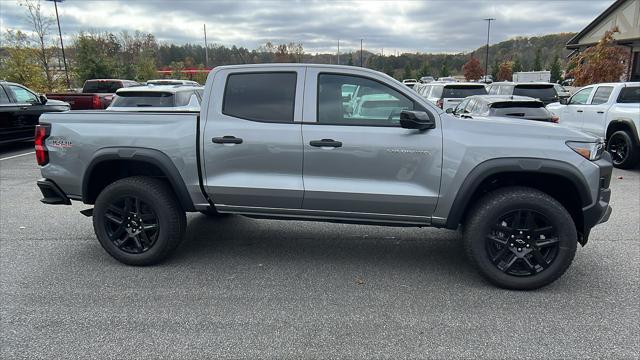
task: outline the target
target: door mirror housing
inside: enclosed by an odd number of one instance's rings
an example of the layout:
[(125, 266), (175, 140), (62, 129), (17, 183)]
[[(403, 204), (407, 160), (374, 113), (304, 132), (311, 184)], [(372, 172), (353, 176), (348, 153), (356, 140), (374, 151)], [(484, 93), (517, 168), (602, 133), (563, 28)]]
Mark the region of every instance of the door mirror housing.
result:
[(447, 108), (445, 111), (446, 113), (451, 114), (455, 114), (455, 110), (452, 108)]
[(40, 94), (39, 96), (39, 100), (42, 105), (46, 104), (48, 100), (46, 96), (44, 94)]
[(400, 124), (402, 128), (424, 130), (431, 129), (435, 128), (435, 120), (432, 115), (426, 112), (422, 111), (415, 111), (403, 110), (400, 114)]
[(568, 105), (569, 101), (569, 98), (567, 97), (562, 97), (559, 99), (559, 103), (563, 105)]

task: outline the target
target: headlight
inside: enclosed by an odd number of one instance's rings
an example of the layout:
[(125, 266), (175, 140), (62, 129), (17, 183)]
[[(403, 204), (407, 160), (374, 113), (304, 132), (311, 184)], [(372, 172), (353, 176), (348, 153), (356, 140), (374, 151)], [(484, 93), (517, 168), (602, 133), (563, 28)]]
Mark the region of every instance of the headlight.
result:
[(596, 142), (583, 142), (567, 141), (566, 144), (573, 150), (585, 158), (591, 161), (595, 161), (600, 159), (605, 149), (605, 145), (604, 140), (600, 139)]

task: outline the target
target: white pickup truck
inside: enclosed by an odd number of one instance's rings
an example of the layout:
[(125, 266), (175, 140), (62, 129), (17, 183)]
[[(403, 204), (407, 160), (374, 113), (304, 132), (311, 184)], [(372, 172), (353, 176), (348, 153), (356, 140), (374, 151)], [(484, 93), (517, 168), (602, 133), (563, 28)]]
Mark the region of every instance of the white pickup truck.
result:
[(640, 160), (640, 135), (638, 131), (640, 127), (640, 82), (628, 82), (624, 83), (604, 83), (587, 86), (577, 91), (568, 99), (564, 99), (557, 103), (548, 104), (547, 109), (559, 117), (559, 123), (606, 139), (607, 149), (612, 155), (614, 166), (621, 168), (633, 168)]

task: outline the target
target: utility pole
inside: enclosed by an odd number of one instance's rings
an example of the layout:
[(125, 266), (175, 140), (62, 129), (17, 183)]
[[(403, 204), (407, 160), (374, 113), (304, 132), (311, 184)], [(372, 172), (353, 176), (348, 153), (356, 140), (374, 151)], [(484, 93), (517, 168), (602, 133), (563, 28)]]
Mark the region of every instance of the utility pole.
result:
[(363, 39), (360, 39), (360, 46), (361, 44), (360, 53), (360, 66), (363, 67)]
[(485, 67), (485, 77), (484, 79), (486, 84), (488, 72), (489, 47), (489, 43), (490, 27), (491, 21), (495, 21), (497, 19), (493, 18), (486, 18), (482, 20), (484, 20), (488, 22), (487, 36), (486, 50)]
[(337, 65), (340, 65), (340, 40), (338, 40), (337, 53)]
[(208, 68), (208, 50), (207, 39), (206, 24), (204, 24), (204, 35), (205, 53), (205, 69)]
[(57, 25), (58, 27), (62, 53), (65, 72), (66, 79), (68, 88), (70, 89), (71, 87), (66, 58), (63, 42), (58, 12), (57, 5), (58, 2), (62, 2), (65, 0), (48, 0), (54, 2), (55, 12), (56, 13)]

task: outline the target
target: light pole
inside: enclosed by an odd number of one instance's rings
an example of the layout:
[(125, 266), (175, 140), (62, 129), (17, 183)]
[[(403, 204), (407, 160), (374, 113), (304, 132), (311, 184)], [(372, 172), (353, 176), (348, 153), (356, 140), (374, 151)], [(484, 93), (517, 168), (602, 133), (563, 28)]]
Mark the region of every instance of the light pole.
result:
[(58, 12), (57, 5), (58, 2), (62, 2), (65, 0), (46, 0), (54, 2), (55, 12), (56, 13), (57, 25), (58, 27), (60, 40), (62, 53), (66, 79), (69, 90), (71, 88), (70, 79), (69, 77), (67, 65), (65, 52), (63, 42)]
[(205, 53), (205, 70), (208, 66), (208, 52), (207, 37), (206, 24), (203, 25), (204, 29), (204, 35)]
[(487, 82), (488, 70), (489, 49), (489, 41), (490, 27), (491, 21), (495, 21), (497, 19), (493, 18), (486, 18), (482, 20), (484, 20), (488, 22), (487, 38), (486, 49), (485, 68), (485, 83)]
[(363, 39), (360, 39), (360, 67), (363, 67)]

